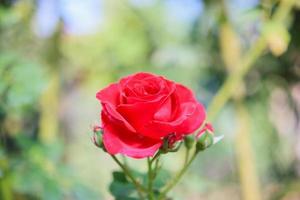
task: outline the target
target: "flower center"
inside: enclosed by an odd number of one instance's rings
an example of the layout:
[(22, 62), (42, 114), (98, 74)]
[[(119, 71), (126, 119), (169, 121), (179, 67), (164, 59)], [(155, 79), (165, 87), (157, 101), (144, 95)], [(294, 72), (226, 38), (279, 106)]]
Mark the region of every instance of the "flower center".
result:
[(158, 93), (159, 91), (159, 86), (156, 84), (152, 82), (148, 83), (150, 82), (140, 81), (142, 82), (138, 82), (133, 85), (133, 91), (137, 94), (135, 95), (142, 96), (153, 95)]

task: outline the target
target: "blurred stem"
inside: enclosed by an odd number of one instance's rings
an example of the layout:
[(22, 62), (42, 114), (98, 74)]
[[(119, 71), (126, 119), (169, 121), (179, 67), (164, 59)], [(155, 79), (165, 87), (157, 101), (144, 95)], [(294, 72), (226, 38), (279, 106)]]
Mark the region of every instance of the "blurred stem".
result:
[[(2, 174), (3, 177), (0, 178), (0, 189), (1, 187), (0, 195), (0, 199), (7, 200), (11, 200), (14, 198), (12, 197), (13, 195), (12, 193), (10, 181), (8, 177), (6, 177), (6, 174)], [(4, 171), (1, 173), (5, 173)], [(0, 169), (0, 170), (4, 170), (2, 169)]]
[[(208, 117), (209, 121), (213, 121), (218, 113), (226, 103), (232, 96), (234, 92), (241, 82), (246, 74), (250, 69), (253, 65), (256, 60), (260, 57), (267, 46), (266, 40), (262, 34), (245, 54), (241, 59), (237, 65), (237, 67), (229, 76), (216, 95), (213, 99), (208, 109)], [(275, 21), (281, 23), (287, 18), (289, 13), (293, 7), (296, 0), (282, 0), (271, 21)], [(163, 188), (161, 193), (158, 199), (160, 200), (164, 199), (168, 191), (172, 189), (177, 183), (188, 168), (195, 158), (198, 152), (196, 151), (188, 162), (184, 166), (167, 185)], [(250, 181), (254, 181), (254, 177), (253, 179)]]
[[(254, 156), (252, 152), (251, 140), (249, 135), (248, 118), (247, 113), (243, 110), (243, 112), (238, 112), (238, 122), (240, 129), (237, 133), (235, 146), (236, 148), (236, 153), (239, 161), (241, 161), (236, 163), (240, 170), (240, 180), (242, 192), (243, 199), (248, 200), (257, 200), (261, 199), (259, 188), (259, 182), (255, 168), (255, 160)], [(220, 39), (221, 53), (224, 62), (226, 67), (229, 74), (233, 73), (239, 68), (239, 64), (241, 57), (241, 49), (240, 40), (232, 25), (227, 18), (221, 25)], [(242, 104), (242, 99), (244, 96), (244, 85), (241, 79), (241, 84), (237, 85), (233, 97), (238, 107), (244, 108)], [(222, 9), (226, 10), (225, 5)], [(238, 111), (242, 111), (240, 108)]]
[[(256, 60), (260, 57), (267, 46), (267, 43), (263, 35), (261, 35), (252, 46), (246, 54), (242, 57), (240, 62), (236, 70), (231, 73), (221, 88), (213, 99), (208, 109), (208, 117), (210, 121), (213, 121), (218, 113), (230, 98), (234, 92), (236, 88), (253, 65)], [(271, 20), (276, 22), (283, 23), (292, 9), (294, 4), (297, 0), (282, 0), (279, 6)]]
[(284, 23), (284, 21), (289, 14), (297, 0), (281, 0), (280, 6), (279, 6), (277, 10), (274, 14), (273, 20), (280, 23)]
[(196, 157), (198, 153), (198, 151), (195, 151), (192, 157), (191, 158), (183, 167), (175, 176), (162, 190), (158, 198), (158, 200), (163, 200), (168, 192), (178, 183), (180, 179), (187, 170), (193, 161)]
[(259, 182), (256, 171), (254, 163), (256, 163), (254, 157), (251, 145), (251, 140), (249, 132), (250, 127), (249, 126), (249, 115), (245, 107), (240, 100), (236, 101), (237, 107), (237, 115), (239, 127), (237, 132), (235, 141), (236, 153), (237, 158), (241, 183), (242, 195), (244, 200), (258, 200), (262, 199), (260, 193), (259, 188)]
[(185, 156), (184, 165), (186, 165), (189, 157), (190, 149), (191, 148), (185, 148), (186, 152), (185, 150)]
[(119, 161), (119, 159), (114, 155), (110, 155), (113, 159), (120, 167), (123, 171), (124, 173), (130, 180), (134, 185), (136, 187), (138, 194), (140, 197), (140, 199), (144, 199), (143, 196), (143, 192), (147, 192), (147, 191), (134, 177), (131, 173), (129, 169)]
[[(158, 172), (159, 166), (159, 158), (161, 157), (159, 157), (155, 160), (154, 170), (155, 176)], [(154, 162), (154, 160), (151, 161)]]
[(58, 119), (58, 111), (60, 83), (60, 78), (58, 73), (53, 73), (49, 76), (51, 76), (50, 80), (46, 89), (41, 97), (40, 103), (41, 109), (41, 116), (39, 124), (40, 132), (39, 134), (39, 138), (42, 143), (47, 144), (54, 142), (57, 138), (57, 134), (59, 130)]
[(152, 159), (151, 162), (152, 163), (157, 159), (159, 159), (159, 157), (161, 154), (161, 152), (159, 150)]
[(127, 156), (121, 155), (122, 157), (123, 163), (126, 168), (130, 168), (128, 162), (128, 161), (126, 157)]
[(246, 73), (248, 72), (252, 65), (262, 53), (266, 47), (266, 43), (265, 39), (261, 36), (250, 49), (246, 55), (242, 60), (235, 72), (234, 70), (232, 73), (227, 79), (221, 88), (213, 99), (208, 109), (208, 117), (210, 121), (213, 121), (218, 113), (230, 98), (238, 85), (242, 80)]
[[(9, 163), (7, 157), (3, 155), (0, 155), (0, 170), (1, 174), (0, 179), (0, 199), (7, 200), (12, 200), (13, 198), (13, 194), (12, 187), (9, 175)], [(0, 149), (1, 151), (3, 146), (1, 144)], [(0, 152), (0, 154), (2, 153), (4, 152)]]
[(1, 187), (1, 191), (0, 195), (1, 199), (6, 200), (10, 200), (14, 199), (12, 197), (12, 193), (10, 188), (8, 184), (7, 185), (7, 180), (5, 179), (1, 180), (0, 181)]
[(46, 44), (47, 48), (47, 52), (45, 52), (46, 57), (45, 58), (49, 67), (50, 78), (47, 86), (42, 95), (41, 94), (40, 105), (41, 115), (39, 125), (40, 130), (39, 134), (39, 138), (42, 143), (46, 144), (53, 143), (57, 138), (59, 130), (59, 104), (61, 89), (61, 70), (62, 66), (61, 64), (63, 55), (60, 48), (62, 40), (61, 39), (62, 29), (63, 28), (59, 27), (56, 32), (49, 40)]
[(154, 200), (153, 187), (152, 189), (153, 185), (153, 177), (154, 179), (152, 168), (152, 163), (149, 157), (147, 158), (148, 170), (148, 192), (149, 200)]

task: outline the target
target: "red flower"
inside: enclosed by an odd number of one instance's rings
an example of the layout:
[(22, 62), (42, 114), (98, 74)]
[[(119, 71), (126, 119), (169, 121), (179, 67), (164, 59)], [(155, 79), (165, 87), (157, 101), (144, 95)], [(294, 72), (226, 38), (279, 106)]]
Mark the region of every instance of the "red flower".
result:
[(102, 105), (102, 110), (101, 115), (103, 131), (103, 143), (108, 153), (113, 154), (120, 153), (131, 157), (138, 158), (153, 156), (157, 150), (161, 147), (164, 137), (174, 134), (181, 136), (192, 133), (202, 125), (206, 117), (205, 110), (201, 103), (198, 102), (190, 89), (182, 85), (153, 74), (140, 72), (123, 78), (118, 83), (114, 83), (99, 91), (96, 96), (100, 101)]

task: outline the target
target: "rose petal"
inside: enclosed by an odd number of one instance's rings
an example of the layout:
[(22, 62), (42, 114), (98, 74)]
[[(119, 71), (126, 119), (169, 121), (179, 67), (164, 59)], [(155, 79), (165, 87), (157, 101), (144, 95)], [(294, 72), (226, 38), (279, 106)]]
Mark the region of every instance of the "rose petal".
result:
[(189, 116), (186, 119), (181, 125), (176, 128), (176, 132), (184, 134), (188, 134), (192, 133), (198, 129), (205, 120), (206, 118), (206, 114), (205, 109), (203, 105), (199, 103), (196, 103), (196, 108), (194, 112)]
[(170, 90), (168, 94), (163, 95), (159, 95), (155, 100), (144, 102), (139, 102), (132, 104), (121, 104), (117, 107), (117, 111), (125, 118), (126, 118), (131, 125), (139, 132), (143, 129), (146, 124), (147, 124), (153, 119), (154, 113), (156, 113), (161, 106), (170, 96), (174, 91), (175, 89), (175, 85), (173, 84), (174, 85), (170, 85)]
[(183, 85), (176, 83), (176, 87), (175, 94), (177, 95), (179, 102), (179, 103), (188, 102), (197, 102), (197, 101), (193, 93), (190, 89)]
[[(155, 138), (164, 137), (172, 133), (183, 134), (187, 134), (192, 133), (199, 128), (204, 121), (206, 117), (205, 109), (204, 106), (197, 101), (192, 91), (184, 86), (176, 83), (176, 89), (173, 95), (173, 97), (176, 101), (173, 100), (177, 106), (177, 111), (172, 106), (173, 113), (172, 120), (168, 121), (162, 120), (161, 114), (167, 114), (165, 113), (155, 113), (155, 120), (150, 121), (144, 128), (145, 129), (140, 130), (141, 134), (146, 135), (144, 136)], [(166, 107), (162, 109), (169, 109)], [(161, 112), (161, 110), (158, 111)]]
[(154, 115), (154, 119), (156, 120), (163, 121), (169, 121), (171, 117), (172, 113), (172, 99), (170, 98), (168, 98), (159, 109)]
[(142, 136), (136, 133), (134, 133), (127, 129), (121, 124), (115, 123), (109, 120), (109, 118), (104, 114), (102, 114), (103, 128), (104, 133), (103, 136), (103, 142), (106, 149), (108, 153), (113, 154), (121, 153), (130, 157), (137, 158), (142, 158), (154, 155), (157, 150), (159, 149), (162, 144), (162, 140), (156, 140)]
[(120, 85), (122, 93), (122, 103), (130, 104), (138, 102), (142, 102), (155, 100), (158, 96), (163, 95), (169, 93), (169, 88), (175, 84), (171, 81), (167, 80), (160, 76), (155, 75), (148, 73), (140, 73), (130, 76), (126, 77), (120, 80)]
[(154, 101), (146, 102), (140, 102), (133, 104), (122, 104), (117, 107), (117, 111), (125, 118), (126, 118), (129, 123), (138, 131), (148, 122), (151, 120), (154, 114), (159, 107), (167, 97), (166, 96), (162, 96), (160, 97)]
[(115, 107), (116, 106), (119, 104), (120, 100), (120, 94), (119, 85), (116, 83), (112, 83), (114, 84), (111, 84), (105, 88), (97, 92), (96, 97), (99, 100), (103, 103), (108, 103)]
[(199, 128), (206, 118), (206, 114), (204, 106), (200, 103), (198, 102), (193, 93), (190, 89), (180, 84), (176, 84), (176, 88), (175, 95), (177, 95), (179, 102), (179, 104), (183, 104), (185, 102), (193, 102), (196, 107), (195, 112), (186, 119), (181, 125), (177, 127), (176, 131), (183, 134), (186, 134), (194, 132), (195, 130)]
[[(141, 133), (142, 134), (148, 137), (154, 138), (158, 139), (166, 136), (172, 133), (177, 133), (182, 134), (182, 124), (186, 122), (189, 118), (193, 116), (193, 114), (196, 112), (197, 106), (195, 103), (188, 102), (190, 103), (184, 103), (180, 105), (180, 112), (179, 117), (172, 121), (163, 121), (153, 120), (145, 126)], [(189, 127), (183, 127), (187, 130), (189, 130)]]
[(107, 87), (101, 90), (96, 94), (96, 98), (101, 102), (103, 109), (104, 110), (117, 120), (118, 120), (124, 123), (125, 126), (130, 130), (134, 132), (135, 132), (135, 130), (128, 122), (125, 118), (116, 111), (116, 107), (119, 102), (120, 95), (119, 88), (118, 84), (112, 84)]
[(121, 86), (122, 87), (124, 88), (129, 82), (131, 80), (142, 80), (148, 77), (156, 77), (158, 76), (150, 73), (142, 72), (138, 72), (140, 73), (136, 73), (122, 78), (119, 82)]

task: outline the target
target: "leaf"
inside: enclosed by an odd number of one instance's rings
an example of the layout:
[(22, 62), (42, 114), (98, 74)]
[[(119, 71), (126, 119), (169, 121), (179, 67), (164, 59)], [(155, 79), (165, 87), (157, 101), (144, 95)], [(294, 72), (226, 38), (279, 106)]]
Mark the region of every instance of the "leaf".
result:
[(114, 171), (113, 174), (113, 180), (109, 187), (109, 190), (116, 200), (133, 200), (135, 199), (134, 196), (136, 192), (136, 190), (133, 184), (128, 181), (123, 171)]
[(125, 183), (128, 182), (124, 173), (120, 171), (114, 171), (113, 174), (113, 180), (116, 181)]
[(132, 184), (128, 183), (125, 183), (114, 181), (110, 184), (109, 188), (109, 192), (110, 191), (112, 195), (116, 197), (116, 199), (120, 198), (123, 199), (128, 197), (135, 192), (135, 188)]

